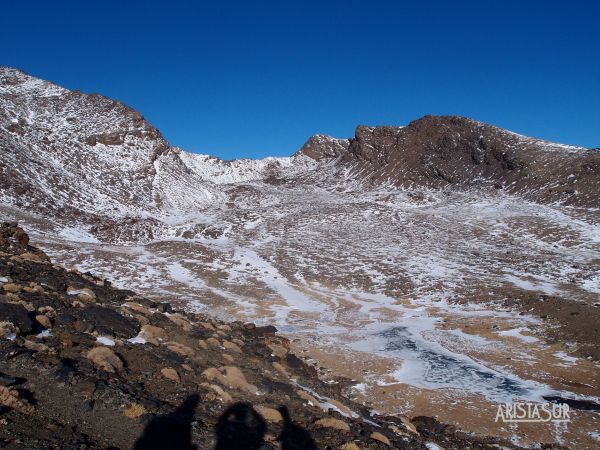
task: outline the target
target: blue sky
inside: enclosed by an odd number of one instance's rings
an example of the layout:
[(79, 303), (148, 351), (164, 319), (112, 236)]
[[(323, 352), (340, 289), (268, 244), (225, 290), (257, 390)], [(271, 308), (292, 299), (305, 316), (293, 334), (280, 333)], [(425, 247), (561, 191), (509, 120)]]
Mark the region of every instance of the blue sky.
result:
[(98, 93), (121, 100), (140, 111), (171, 143), (189, 150), (229, 158), (292, 154), (314, 132), (341, 137), (352, 137), (356, 125), (402, 125), (426, 114), (453, 114), (471, 117), (529, 135), (561, 142), (594, 147), (600, 146), (600, 3), (595, 1), (412, 2), (342, 1), (165, 2), (110, 1), (4, 2), (0, 19), (0, 65), (14, 66), (69, 88)]

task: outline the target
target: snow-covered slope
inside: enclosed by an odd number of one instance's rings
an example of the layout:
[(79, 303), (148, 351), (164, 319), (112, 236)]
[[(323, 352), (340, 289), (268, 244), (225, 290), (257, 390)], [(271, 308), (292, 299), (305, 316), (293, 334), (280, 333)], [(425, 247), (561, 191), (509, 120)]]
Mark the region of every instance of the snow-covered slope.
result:
[(96, 94), (89, 95), (67, 90), (10, 68), (0, 68), (0, 187), (0, 202), (34, 214), (40, 214), (66, 225), (75, 222), (85, 224), (126, 221), (131, 225), (151, 221), (154, 225), (166, 217), (184, 216), (209, 206), (223, 204), (227, 197), (220, 184), (257, 180), (280, 174), (293, 174), (296, 160), (303, 170), (312, 164), (308, 158), (268, 158), (264, 160), (223, 161), (209, 156), (194, 154), (169, 146), (158, 130), (151, 126), (141, 115), (125, 105)]
[[(600, 320), (600, 152), (544, 142), (464, 118), (427, 116), (404, 127), (359, 127), (350, 140), (314, 135), (293, 157), (227, 161), (174, 148), (134, 110), (104, 97), (73, 92), (7, 68), (0, 70), (0, 213), (4, 220), (18, 220), (56, 261), (105, 276), (121, 287), (133, 288), (153, 299), (174, 301), (224, 317), (273, 324), (302, 344), (308, 355), (341, 375), (359, 381), (355, 393), (384, 411), (432, 415), (475, 432), (512, 435), (513, 430), (492, 428), (496, 402), (518, 398), (535, 402), (551, 394), (600, 402), (599, 358)], [(591, 412), (579, 412), (565, 432), (548, 427), (514, 434), (531, 442), (540, 442), (540, 434), (564, 442), (585, 442), (585, 432), (596, 419)]]

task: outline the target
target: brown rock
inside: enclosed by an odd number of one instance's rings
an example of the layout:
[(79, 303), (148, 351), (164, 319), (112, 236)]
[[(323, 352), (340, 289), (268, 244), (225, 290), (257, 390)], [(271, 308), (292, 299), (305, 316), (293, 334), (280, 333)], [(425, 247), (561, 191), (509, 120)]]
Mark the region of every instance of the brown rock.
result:
[(340, 450), (361, 450), (361, 448), (357, 446), (354, 442), (350, 442), (343, 444), (340, 448)]
[(6, 283), (2, 285), (2, 287), (5, 292), (16, 293), (21, 292), (22, 288), (24, 288), (20, 285), (15, 283)]
[(165, 378), (178, 383), (182, 380), (181, 379), (178, 373), (175, 369), (168, 367), (161, 369), (161, 373)]
[(223, 347), (227, 350), (234, 351), (232, 352), (238, 353), (242, 353), (242, 351), (238, 345), (232, 342), (225, 340), (223, 343)]
[(180, 327), (185, 331), (188, 332), (192, 330), (192, 326), (188, 320), (183, 316), (180, 314), (177, 313), (169, 315), (169, 319), (174, 323)]
[(255, 406), (255, 409), (267, 422), (276, 423), (283, 421), (283, 418), (281, 414), (278, 410), (264, 406)]
[(91, 360), (98, 368), (112, 373), (123, 369), (123, 364), (120, 358), (108, 347), (99, 346), (90, 350), (87, 354), (87, 358)]
[(47, 316), (43, 315), (36, 315), (35, 318), (36, 322), (45, 328), (48, 329), (52, 328), (52, 324), (50, 320)]
[(136, 419), (141, 416), (147, 413), (147, 411), (143, 405), (137, 403), (133, 403), (124, 410), (124, 415), (129, 418), (132, 419)]
[(47, 262), (47, 259), (43, 258), (42, 255), (30, 252), (26, 252), (19, 255), (21, 259), (28, 261), (39, 263), (42, 263)]
[(353, 412), (347, 407), (338, 401), (334, 399), (328, 399), (329, 403), (330, 403), (336, 407), (344, 414), (348, 416), (352, 416)]
[(211, 323), (207, 322), (200, 322), (199, 325), (206, 329), (211, 331), (215, 331), (216, 330), (214, 326)]
[(387, 445), (387, 446), (391, 446), (392, 445), (390, 441), (386, 436), (379, 432), (375, 432), (370, 435), (371, 439), (373, 439), (383, 443)]
[(248, 393), (256, 395), (258, 391), (257, 387), (248, 383), (243, 373), (239, 368), (232, 366), (226, 366), (218, 369), (214, 368), (206, 369), (202, 374), (210, 381), (216, 381), (222, 385), (232, 388), (244, 391)]
[(171, 342), (167, 343), (167, 348), (171, 351), (181, 356), (186, 357), (192, 356), (194, 354), (194, 350), (189, 347), (184, 345), (177, 342)]
[(289, 351), (282, 346), (277, 344), (268, 344), (268, 346), (271, 351), (273, 355), (279, 358), (285, 358), (288, 352)]
[(214, 384), (204, 383), (200, 383), (199, 385), (210, 389), (216, 393), (218, 395), (219, 399), (225, 403), (229, 403), (233, 401), (233, 399), (231, 395), (224, 390), (219, 386)]
[(317, 399), (307, 392), (302, 390), (299, 390), (296, 392), (299, 397), (306, 401), (312, 406), (319, 407), (320, 403)]
[(209, 346), (214, 347), (220, 347), (221, 345), (219, 341), (215, 338), (213, 337), (209, 337), (211, 338), (206, 339), (206, 342)]
[(324, 418), (314, 422), (317, 427), (331, 428), (346, 432), (350, 432), (350, 428), (348, 424), (342, 420), (331, 418)]
[(19, 394), (17, 391), (4, 386), (0, 386), (0, 406), (19, 411), (23, 413), (29, 414), (33, 413), (34, 409), (31, 405), (20, 399)]
[(163, 329), (159, 327), (151, 325), (144, 325), (141, 330), (142, 336), (146, 341), (154, 345), (159, 345), (159, 342), (167, 338), (167, 332)]
[(398, 416), (404, 425), (408, 430), (414, 434), (419, 434), (415, 426), (408, 417), (400, 415), (401, 416)]

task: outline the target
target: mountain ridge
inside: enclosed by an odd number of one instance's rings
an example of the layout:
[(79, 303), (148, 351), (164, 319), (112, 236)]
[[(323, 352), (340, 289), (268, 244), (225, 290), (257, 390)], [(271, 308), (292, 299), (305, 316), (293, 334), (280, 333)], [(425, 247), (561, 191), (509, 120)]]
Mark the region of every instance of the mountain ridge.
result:
[(416, 189), (473, 188), (494, 188), (545, 203), (556, 202), (585, 207), (600, 207), (596, 193), (600, 187), (600, 154), (580, 148), (528, 138), (470, 119), (453, 116), (425, 116), (404, 126), (358, 126), (353, 138), (340, 139), (318, 134), (311, 136), (301, 148), (290, 157), (224, 160), (207, 155), (192, 153), (170, 145), (158, 130), (133, 108), (104, 96), (71, 91), (11, 68), (2, 68), (0, 73), (0, 144), (2, 148), (0, 180), (2, 204), (50, 217), (59, 223), (83, 222), (102, 230), (122, 221), (139, 230), (131, 236), (154, 236), (161, 223), (173, 217), (189, 215), (196, 210), (226, 203), (234, 192), (235, 185), (254, 183), (317, 186), (340, 190), (354, 184), (359, 189), (376, 189), (383, 187)]

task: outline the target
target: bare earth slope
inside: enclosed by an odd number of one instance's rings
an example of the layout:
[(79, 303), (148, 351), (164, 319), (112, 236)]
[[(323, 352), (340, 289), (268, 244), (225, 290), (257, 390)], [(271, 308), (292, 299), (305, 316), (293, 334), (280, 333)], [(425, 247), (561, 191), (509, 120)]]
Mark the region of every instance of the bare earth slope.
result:
[[(12, 69), (0, 69), (0, 213), (8, 220), (19, 220), (54, 261), (111, 279), (117, 287), (134, 289), (155, 302), (165, 301), (214, 318), (273, 324), (290, 339), (292, 348), (333, 384), (337, 375), (355, 381), (343, 386), (345, 394), (381, 413), (431, 417), (480, 435), (501, 435), (526, 446), (549, 441), (582, 448), (598, 445), (600, 290), (600, 155), (599, 151), (541, 141), (464, 118), (427, 116), (404, 127), (359, 127), (350, 140), (315, 135), (291, 158), (226, 161), (173, 148), (138, 114), (123, 105), (99, 96), (72, 92)], [(498, 403), (517, 399), (536, 402), (559, 398), (573, 405), (571, 424), (502, 424), (494, 421)]]
[[(291, 445), (295, 448), (336, 448), (354, 443), (368, 449), (405, 448), (425, 448), (435, 442), (440, 445), (479, 448), (494, 448), (493, 444), (511, 445), (496, 439), (479, 439), (468, 436), (427, 417), (415, 419), (373, 416), (363, 407), (343, 397), (339, 386), (321, 382), (313, 369), (289, 352), (289, 341), (276, 334), (273, 327), (260, 328), (239, 322), (223, 323), (202, 315), (174, 312), (168, 303), (159, 304), (129, 291), (112, 288), (107, 280), (53, 265), (44, 253), (28, 245), (28, 235), (14, 224), (4, 223), (0, 225), (0, 355), (0, 407), (1, 423), (0, 444), (3, 448), (122, 449), (249, 448), (273, 449)], [(286, 407), (292, 421), (287, 423), (280, 410)]]

